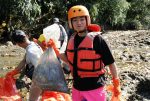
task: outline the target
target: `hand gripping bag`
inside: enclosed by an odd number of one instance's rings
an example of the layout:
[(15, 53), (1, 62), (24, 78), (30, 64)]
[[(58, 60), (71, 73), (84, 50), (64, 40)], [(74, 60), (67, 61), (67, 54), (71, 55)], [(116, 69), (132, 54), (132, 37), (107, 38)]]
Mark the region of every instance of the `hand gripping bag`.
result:
[(68, 93), (69, 90), (68, 89), (67, 85), (63, 72), (62, 68), (53, 49), (52, 48), (48, 48), (43, 54), (40, 59), (38, 65), (35, 69), (33, 75), (33, 79), (36, 84), (44, 91), (45, 90), (52, 91), (56, 91), (61, 92)]

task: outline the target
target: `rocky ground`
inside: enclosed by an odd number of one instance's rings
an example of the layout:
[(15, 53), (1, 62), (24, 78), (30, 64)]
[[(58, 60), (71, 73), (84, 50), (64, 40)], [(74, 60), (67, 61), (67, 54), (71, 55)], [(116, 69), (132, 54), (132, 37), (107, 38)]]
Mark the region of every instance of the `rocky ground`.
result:
[(112, 50), (112, 52), (116, 60), (116, 62), (118, 66), (119, 74), (121, 81), (122, 94), (127, 100), (128, 101), (150, 101), (150, 87), (149, 89), (150, 81), (150, 31), (146, 31), (142, 30), (140, 31), (118, 31), (108, 32), (102, 36), (104, 36), (104, 37), (110, 45)]
[[(103, 34), (102, 35), (106, 40), (110, 46), (111, 49), (114, 56), (115, 57), (117, 66), (118, 66), (119, 76), (121, 80), (121, 84), (122, 94), (127, 101), (150, 101), (150, 53), (150, 30), (140, 30), (138, 31), (110, 31)], [(6, 45), (0, 45), (0, 75), (1, 77), (5, 75), (5, 74), (16, 66), (22, 58), (24, 54), (25, 51), (23, 49), (13, 45), (9, 42), (8, 41)], [(23, 89), (22, 92), (26, 92)]]

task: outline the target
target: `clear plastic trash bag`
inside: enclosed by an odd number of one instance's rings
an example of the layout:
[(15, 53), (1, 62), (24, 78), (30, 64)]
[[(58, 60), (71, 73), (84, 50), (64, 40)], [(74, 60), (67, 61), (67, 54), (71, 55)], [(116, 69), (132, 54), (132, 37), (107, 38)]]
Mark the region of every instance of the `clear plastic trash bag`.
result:
[(53, 39), (55, 43), (57, 48), (60, 48), (61, 43), (59, 42), (61, 41), (57, 41), (60, 39), (60, 32), (61, 34), (59, 25), (54, 23), (54, 24), (51, 25), (46, 27), (46, 28), (43, 29), (43, 34), (45, 38), (46, 43), (47, 42), (51, 39)]
[(39, 62), (38, 66), (35, 69), (33, 75), (33, 79), (36, 84), (42, 89), (45, 90), (56, 91), (68, 93), (69, 90), (68, 89), (67, 85), (63, 72), (62, 68), (59, 61), (58, 60), (56, 54), (55, 54), (53, 49), (52, 48), (48, 48), (43, 54), (40, 59)]

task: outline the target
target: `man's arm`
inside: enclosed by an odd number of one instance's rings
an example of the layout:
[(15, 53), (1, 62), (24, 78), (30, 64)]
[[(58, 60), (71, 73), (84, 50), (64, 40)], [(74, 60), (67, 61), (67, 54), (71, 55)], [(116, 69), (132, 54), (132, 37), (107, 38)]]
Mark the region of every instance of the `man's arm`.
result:
[(60, 52), (64, 52), (66, 49), (67, 44), (68, 40), (68, 36), (66, 32), (66, 31), (62, 25), (58, 25), (60, 26), (60, 30), (62, 31), (63, 37), (64, 38), (63, 43), (60, 49)]
[(19, 71), (20, 71), (25, 68), (26, 62), (26, 57), (25, 55), (23, 59), (15, 69)]
[(113, 63), (109, 65), (109, 68), (113, 78), (118, 78), (117, 67), (115, 63)]
[(39, 98), (42, 92), (42, 90), (34, 81), (33, 79), (32, 82), (29, 94), (29, 101), (38, 101)]
[(25, 68), (26, 61), (25, 57), (25, 55), (23, 59), (15, 69), (7, 73), (6, 76), (13, 76), (19, 73), (20, 73), (21, 70)]
[(53, 39), (50, 39), (48, 43), (48, 47), (52, 47), (54, 50), (57, 56), (61, 59), (68, 64), (68, 62), (67, 57), (65, 53), (61, 53), (60, 51), (56, 46), (55, 41), (54, 43)]
[(61, 53), (57, 55), (57, 56), (67, 64), (68, 64), (68, 60), (65, 53)]
[(120, 97), (121, 93), (120, 81), (117, 73), (117, 67), (115, 63), (113, 63), (109, 65), (110, 73), (111, 71), (113, 85), (114, 87), (113, 92), (115, 97)]
[(96, 51), (98, 53), (102, 55), (102, 59), (104, 64), (109, 66), (109, 70), (110, 70), (112, 76), (112, 80), (114, 88), (114, 89), (113, 91), (115, 96), (119, 96), (121, 94), (120, 83), (120, 82), (117, 71), (117, 67), (115, 63), (115, 61), (109, 47), (108, 46), (105, 40), (100, 36), (96, 37), (95, 36), (94, 43), (94, 48)]

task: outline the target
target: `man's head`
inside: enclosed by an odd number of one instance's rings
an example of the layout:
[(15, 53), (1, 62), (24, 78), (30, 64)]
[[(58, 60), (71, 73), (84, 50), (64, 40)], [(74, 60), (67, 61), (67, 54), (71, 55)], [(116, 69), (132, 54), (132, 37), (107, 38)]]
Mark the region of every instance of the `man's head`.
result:
[(24, 31), (20, 30), (16, 30), (12, 32), (12, 40), (15, 44), (19, 45), (19, 46), (24, 48), (28, 45), (29, 41), (27, 37), (27, 36)]
[(26, 34), (21, 30), (16, 30), (12, 32), (12, 41), (15, 43), (21, 43), (25, 42), (25, 40)]
[(59, 19), (57, 18), (53, 18), (53, 23), (59, 23)]
[[(77, 17), (79, 21), (83, 21), (85, 18), (86, 22), (86, 26), (84, 27), (87, 27), (91, 22), (90, 16), (88, 11), (86, 7), (81, 5), (77, 5), (72, 7), (71, 7), (68, 12), (68, 17), (69, 27), (72, 29), (77, 30), (77, 29), (73, 27), (75, 27), (73, 23), (76, 19), (77, 21)], [(79, 25), (81, 24), (77, 25), (77, 26), (81, 26)], [(79, 19), (80, 18), (82, 19)]]

